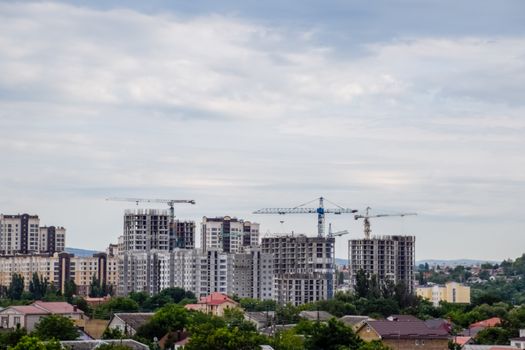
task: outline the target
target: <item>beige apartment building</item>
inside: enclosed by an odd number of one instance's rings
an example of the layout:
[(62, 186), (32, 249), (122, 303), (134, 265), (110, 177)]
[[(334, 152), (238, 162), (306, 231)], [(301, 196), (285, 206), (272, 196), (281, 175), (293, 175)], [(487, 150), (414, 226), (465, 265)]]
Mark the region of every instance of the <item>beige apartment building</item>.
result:
[(470, 304), (470, 287), (454, 282), (449, 282), (444, 285), (440, 285), (418, 286), (416, 289), (416, 295), (428, 300), (432, 302), (434, 306), (438, 306), (441, 301), (452, 303), (461, 303)]
[(30, 255), (0, 256), (0, 285), (5, 286), (9, 286), (13, 274), (19, 274), (23, 277), (26, 290), (28, 289), (33, 273), (37, 273), (41, 278), (46, 279), (63, 292), (66, 281), (70, 279), (74, 281), (78, 288), (77, 294), (82, 295), (89, 295), (89, 286), (94, 275), (101, 281), (111, 285), (115, 288), (118, 282), (118, 262), (116, 256), (109, 256), (105, 253), (97, 253), (90, 257), (76, 257), (71, 254), (65, 253), (56, 253), (51, 256), (47, 255)]

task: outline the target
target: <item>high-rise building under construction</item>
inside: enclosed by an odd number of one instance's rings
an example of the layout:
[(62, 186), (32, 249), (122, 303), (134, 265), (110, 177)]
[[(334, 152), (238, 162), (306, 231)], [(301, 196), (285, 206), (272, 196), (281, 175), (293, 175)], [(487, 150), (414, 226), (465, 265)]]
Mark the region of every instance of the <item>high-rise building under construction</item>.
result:
[(380, 285), (389, 282), (396, 284), (402, 282), (411, 294), (414, 290), (415, 241), (415, 236), (408, 236), (394, 235), (392, 236), (378, 236), (369, 238), (349, 240), (349, 264), (351, 283), (355, 287), (357, 273), (361, 270), (366, 273), (369, 277), (376, 276)]

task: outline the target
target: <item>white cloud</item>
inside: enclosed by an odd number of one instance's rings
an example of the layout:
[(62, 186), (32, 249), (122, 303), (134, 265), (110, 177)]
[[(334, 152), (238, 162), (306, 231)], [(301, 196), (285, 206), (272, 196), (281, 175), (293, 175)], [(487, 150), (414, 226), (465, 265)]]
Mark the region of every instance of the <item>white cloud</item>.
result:
[[(524, 225), (521, 215), (525, 177), (524, 105), (518, 94), (524, 82), (525, 37), (422, 37), (370, 43), (354, 48), (315, 44), (310, 33), (318, 34), (323, 28), (315, 27), (303, 32), (284, 27), (274, 29), (237, 17), (214, 15), (183, 18), (172, 14), (148, 15), (129, 10), (103, 11), (49, 3), (13, 3), (0, 5), (0, 159), (0, 189), (6, 196), (1, 203), (4, 212), (31, 210), (57, 219), (71, 230), (71, 245), (93, 244), (101, 248), (121, 225), (120, 217), (106, 218), (93, 228), (78, 220), (80, 211), (106, 216), (103, 202), (93, 207), (96, 198), (115, 195), (136, 196), (198, 196), (200, 205), (185, 214), (197, 218), (215, 213), (245, 215), (261, 206), (293, 205), (322, 194), (350, 207), (365, 206), (423, 212), (418, 228), (427, 236), (437, 234), (433, 217), (461, 220), (465, 217), (490, 218), (483, 234), (488, 235), (500, 226), (502, 213), (519, 221), (506, 226), (516, 240)], [(296, 230), (314, 230), (313, 219), (298, 221)], [(277, 219), (259, 217), (268, 229), (280, 229)], [(444, 237), (452, 240), (459, 229), (449, 222)], [(94, 229), (100, 242), (85, 242), (83, 234)], [(418, 256), (435, 257), (431, 247), (423, 245)], [(476, 237), (479, 226), (466, 234)], [(461, 248), (448, 254), (465, 254)]]

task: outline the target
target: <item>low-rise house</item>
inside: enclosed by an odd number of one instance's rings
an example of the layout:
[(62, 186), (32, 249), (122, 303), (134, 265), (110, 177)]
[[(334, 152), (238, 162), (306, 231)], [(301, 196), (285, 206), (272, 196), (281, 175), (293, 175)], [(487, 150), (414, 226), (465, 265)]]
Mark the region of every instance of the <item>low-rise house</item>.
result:
[(361, 327), (356, 332), (359, 337), (365, 341), (381, 340), (386, 345), (393, 349), (414, 350), (447, 350), (448, 346), (449, 334), (441, 329), (429, 329), (422, 320), (400, 321), (378, 320), (380, 321), (365, 321)]
[(520, 329), (519, 332), (519, 337), (517, 338), (512, 338), (510, 339), (511, 343), (510, 345), (515, 347), (516, 348), (521, 349), (525, 349), (525, 329)]
[(185, 305), (185, 309), (199, 311), (211, 314), (217, 316), (223, 316), (226, 309), (239, 308), (241, 305), (226, 295), (226, 294), (215, 292), (207, 296), (201, 297), (197, 304), (189, 304)]
[(452, 303), (463, 303), (470, 304), (470, 287), (459, 283), (453, 282), (449, 282), (443, 285), (432, 285), (420, 286), (416, 287), (416, 295), (428, 300), (432, 302), (434, 306), (438, 306), (441, 301)]
[(275, 312), (273, 311), (262, 311), (258, 312), (245, 312), (244, 315), (245, 320), (250, 322), (254, 324), (257, 330), (267, 327), (274, 323), (275, 316)]
[(331, 319), (336, 317), (325, 311), (302, 311), (299, 313), (299, 317), (310, 321), (320, 321), (325, 322)]
[(491, 318), (474, 323), (469, 326), (469, 328), (488, 328), (495, 327), (499, 326), (502, 322), (501, 318), (497, 317), (492, 317), (494, 318)]
[(368, 317), (369, 316), (351, 315), (346, 315), (340, 318), (339, 317), (339, 321), (343, 322), (345, 325), (351, 327), (354, 331), (354, 332), (361, 327), (361, 325), (366, 321), (368, 321), (375, 320)]
[(108, 325), (108, 329), (117, 329), (125, 335), (130, 336), (134, 336), (139, 328), (150, 320), (154, 313), (151, 312), (147, 313), (115, 313), (111, 319)]
[(474, 345), (468, 344), (463, 347), (462, 350), (499, 350), (516, 349), (515, 347), (502, 345)]
[(19, 306), (10, 306), (0, 311), (0, 326), (3, 328), (16, 328), (18, 324), (21, 327), (25, 328), (29, 331), (33, 331), (36, 325), (40, 320), (42, 318), (51, 315), (58, 315), (72, 319), (77, 327), (84, 328), (86, 317), (83, 311), (72, 305), (66, 302), (49, 302), (37, 301), (29, 305)]

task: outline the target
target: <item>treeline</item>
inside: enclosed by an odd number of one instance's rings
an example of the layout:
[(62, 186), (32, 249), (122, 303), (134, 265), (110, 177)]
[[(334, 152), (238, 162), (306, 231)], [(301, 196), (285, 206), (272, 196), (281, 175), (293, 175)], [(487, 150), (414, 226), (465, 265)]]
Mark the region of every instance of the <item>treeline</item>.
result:
[[(169, 348), (180, 339), (183, 332), (189, 332), (190, 340), (185, 346), (185, 350), (236, 350), (240, 349), (247, 350), (260, 349), (260, 345), (270, 345), (276, 350), (385, 350), (389, 349), (380, 342), (365, 343), (354, 333), (352, 329), (334, 318), (326, 323), (320, 323), (302, 320), (293, 328), (285, 331), (279, 332), (273, 336), (267, 336), (259, 333), (253, 324), (245, 320), (243, 312), (238, 309), (226, 309), (223, 317), (214, 316), (197, 311), (189, 311), (177, 304), (167, 304), (158, 310), (149, 322), (140, 327), (134, 337), (137, 340), (147, 344), (152, 348), (157, 348), (153, 339), (160, 339), (168, 334), (164, 348)], [(120, 339), (128, 336), (117, 330), (107, 330), (103, 337), (107, 339)]]

